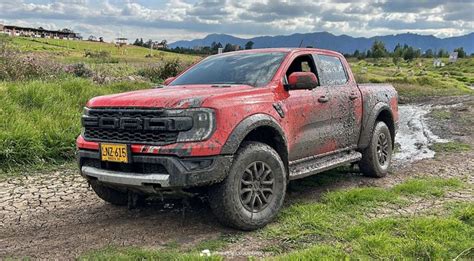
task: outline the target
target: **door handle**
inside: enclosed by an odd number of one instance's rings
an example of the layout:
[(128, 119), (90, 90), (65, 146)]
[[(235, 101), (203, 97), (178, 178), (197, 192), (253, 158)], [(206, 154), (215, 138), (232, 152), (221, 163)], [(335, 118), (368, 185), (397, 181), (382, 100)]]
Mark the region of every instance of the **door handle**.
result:
[(358, 98), (359, 96), (355, 93), (351, 93), (349, 97), (350, 100), (354, 100)]
[(323, 103), (325, 103), (329, 101), (329, 98), (325, 96), (321, 96), (318, 98), (318, 102)]

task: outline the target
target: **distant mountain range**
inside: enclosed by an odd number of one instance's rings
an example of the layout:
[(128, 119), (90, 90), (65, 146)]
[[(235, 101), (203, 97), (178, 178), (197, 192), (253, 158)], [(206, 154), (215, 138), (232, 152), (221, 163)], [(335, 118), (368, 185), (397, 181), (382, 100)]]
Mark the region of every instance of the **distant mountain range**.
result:
[(451, 51), (455, 48), (462, 47), (469, 54), (474, 53), (474, 32), (463, 36), (444, 38), (438, 38), (432, 35), (421, 35), (409, 33), (394, 35), (377, 36), (368, 38), (362, 37), (353, 37), (346, 35), (337, 36), (327, 32), (314, 32), (316, 33), (295, 34), (283, 36), (264, 36), (245, 39), (223, 34), (211, 34), (202, 39), (198, 39), (187, 41), (177, 41), (168, 45), (172, 48), (178, 47), (191, 48), (201, 46), (209, 46), (214, 42), (220, 42), (223, 46), (228, 43), (239, 45), (243, 47), (249, 40), (254, 42), (253, 48), (284, 47), (298, 47), (302, 41), (302, 47), (310, 46), (318, 48), (335, 50), (344, 53), (352, 53), (356, 50), (368, 50), (376, 39), (384, 42), (387, 50), (392, 51), (397, 44), (406, 44), (425, 51), (428, 49), (436, 50), (443, 49)]

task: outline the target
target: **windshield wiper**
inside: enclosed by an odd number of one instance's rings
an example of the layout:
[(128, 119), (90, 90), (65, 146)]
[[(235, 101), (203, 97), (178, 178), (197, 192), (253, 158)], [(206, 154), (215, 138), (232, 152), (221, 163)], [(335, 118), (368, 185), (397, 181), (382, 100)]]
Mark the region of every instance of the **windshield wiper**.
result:
[(211, 86), (214, 87), (231, 87), (233, 85), (245, 85), (254, 86), (247, 83), (231, 82), (224, 82), (222, 83), (212, 83)]

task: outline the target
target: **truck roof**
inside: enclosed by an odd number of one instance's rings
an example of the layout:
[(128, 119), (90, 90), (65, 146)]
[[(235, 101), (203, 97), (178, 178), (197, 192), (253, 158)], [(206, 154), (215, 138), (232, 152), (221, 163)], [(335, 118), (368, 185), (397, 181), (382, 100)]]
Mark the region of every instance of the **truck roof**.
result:
[(247, 53), (256, 53), (275, 52), (282, 52), (286, 53), (304, 51), (318, 51), (318, 52), (330, 54), (335, 55), (342, 55), (338, 52), (334, 51), (325, 49), (311, 48), (259, 48), (261, 49), (242, 50), (231, 52), (219, 54), (219, 55), (223, 55), (237, 52), (240, 53), (244, 52)]

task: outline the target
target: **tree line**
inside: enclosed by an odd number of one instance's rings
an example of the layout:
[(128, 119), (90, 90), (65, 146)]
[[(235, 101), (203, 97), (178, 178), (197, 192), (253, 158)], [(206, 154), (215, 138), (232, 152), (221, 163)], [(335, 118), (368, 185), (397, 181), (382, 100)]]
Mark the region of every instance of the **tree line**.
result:
[[(400, 43), (396, 45), (393, 51), (390, 51), (386, 49), (384, 42), (375, 40), (369, 50), (364, 51), (356, 50), (351, 54), (344, 54), (344, 57), (361, 59), (372, 58), (376, 59), (381, 58), (391, 57), (394, 63), (397, 63), (403, 60), (406, 61), (411, 61), (417, 58), (442, 58), (449, 57), (450, 53), (449, 51), (441, 48), (440, 50), (427, 49), (424, 53), (418, 48), (410, 46), (406, 44), (402, 45)], [(223, 52), (227, 52), (253, 49), (254, 43), (253, 41), (249, 41), (243, 46), (227, 43), (224, 45), (220, 42), (214, 42), (209, 46), (204, 46), (193, 48), (187, 48), (181, 47), (169, 48), (165, 39), (158, 44), (162, 44), (162, 49), (172, 52), (183, 54), (189, 54), (208, 55), (217, 54), (221, 47)], [(133, 44), (134, 45), (149, 48), (153, 44), (158, 43), (151, 40), (145, 41), (141, 38), (137, 38)], [(458, 58), (463, 58), (469, 56), (462, 47), (453, 49), (453, 51), (458, 53)]]
[[(431, 49), (427, 49), (424, 53), (421, 49), (412, 47), (412, 46), (397, 44), (392, 52), (388, 51), (385, 46), (385, 44), (381, 41), (375, 40), (370, 49), (366, 51), (362, 51), (356, 50), (351, 54), (343, 54), (347, 57), (352, 57), (360, 59), (370, 58), (374, 58), (376, 59), (380, 58), (391, 57), (394, 63), (398, 63), (402, 60), (411, 61), (417, 58), (423, 57), (424, 58), (442, 58), (449, 57), (450, 53), (444, 49), (435, 50)], [(453, 51), (458, 53), (458, 58), (468, 57), (462, 46), (454, 49)]]
[(214, 42), (209, 46), (205, 46), (194, 48), (186, 48), (182, 47), (168, 48), (167, 51), (184, 54), (193, 54), (208, 55), (217, 54), (219, 49), (222, 48), (223, 53), (224, 52), (228, 52), (242, 50), (246, 50), (253, 49), (254, 42), (252, 41), (248, 41), (243, 47), (239, 45), (235, 45), (230, 43), (226, 43), (224, 46), (221, 42)]

